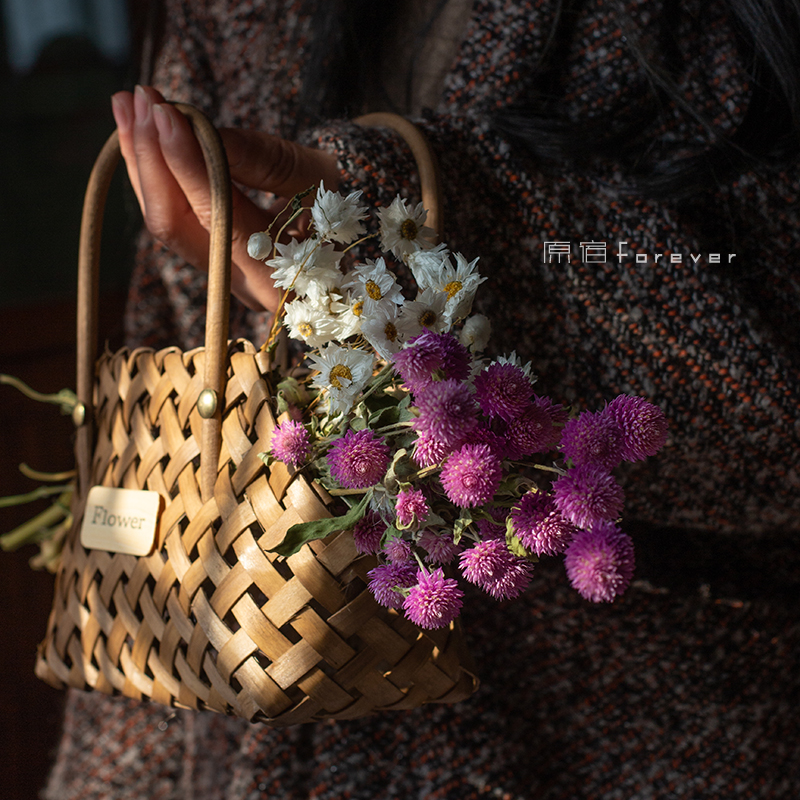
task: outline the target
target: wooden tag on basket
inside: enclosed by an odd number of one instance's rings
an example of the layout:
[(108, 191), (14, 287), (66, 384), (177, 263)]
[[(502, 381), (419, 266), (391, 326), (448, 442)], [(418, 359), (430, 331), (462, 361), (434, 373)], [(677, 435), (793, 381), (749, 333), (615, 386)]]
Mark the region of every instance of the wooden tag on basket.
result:
[(139, 556), (146, 556), (154, 549), (161, 499), (159, 492), (95, 486), (90, 489), (81, 529), (81, 544), (88, 549), (97, 549)]

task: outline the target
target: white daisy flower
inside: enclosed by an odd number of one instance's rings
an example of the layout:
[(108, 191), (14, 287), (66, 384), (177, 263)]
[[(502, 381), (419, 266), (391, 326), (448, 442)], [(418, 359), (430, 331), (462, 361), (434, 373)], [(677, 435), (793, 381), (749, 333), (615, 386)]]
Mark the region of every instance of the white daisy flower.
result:
[(486, 278), (480, 276), (476, 268), (478, 257), (469, 263), (461, 253), (455, 253), (456, 264), (455, 268), (449, 260), (444, 264), (440, 275), (440, 284), (432, 286), (447, 295), (446, 313), (451, 322), (465, 318), (471, 310), (477, 288)]
[(316, 354), (310, 354), (309, 359), (319, 372), (311, 385), (317, 388), (327, 390), (331, 413), (347, 413), (352, 407), (355, 399), (364, 387), (372, 375), (374, 356), (366, 351), (341, 346), (331, 342)]
[(490, 338), (491, 332), (491, 327), (489, 319), (484, 314), (476, 314), (467, 318), (460, 333), (459, 338), (460, 342), (474, 353), (482, 352), (486, 347)]
[(343, 288), (351, 288), (355, 294), (360, 294), (364, 299), (364, 313), (371, 314), (380, 305), (401, 305), (405, 302), (402, 291), (393, 274), (387, 269), (384, 259), (381, 257), (374, 261), (368, 259), (366, 264), (356, 266), (354, 270), (348, 274), (347, 278), (343, 284)]
[(291, 337), (304, 341), (309, 347), (318, 347), (335, 338), (336, 330), (335, 319), (331, 317), (323, 307), (306, 300), (296, 300), (286, 304), (285, 309), (284, 323), (289, 330)]
[(380, 223), (380, 235), (382, 249), (391, 251), (396, 257), (404, 260), (413, 252), (420, 249), (425, 250), (434, 247), (435, 232), (430, 228), (423, 225), (428, 215), (421, 202), (413, 210), (407, 207), (405, 200), (397, 196), (388, 208), (381, 208), (377, 210)]
[(326, 289), (334, 288), (341, 283), (343, 276), (337, 265), (343, 254), (336, 251), (332, 244), (323, 244), (313, 239), (298, 241), (293, 239), (287, 244), (276, 243), (276, 249), (281, 254), (265, 263), (273, 269), (272, 280), (277, 287), (294, 290), (300, 296), (308, 294), (311, 283), (317, 283)]
[(339, 332), (335, 338), (340, 341), (342, 341), (360, 332), (363, 320), (364, 308), (364, 297), (349, 292), (344, 295), (342, 299), (331, 312), (336, 314), (336, 321), (339, 328)]
[(361, 323), (361, 331), (363, 335), (381, 357), (388, 361), (392, 355), (400, 350), (403, 343), (398, 326), (399, 310), (397, 306), (391, 307), (384, 306), (377, 309), (373, 314), (364, 317)]
[(429, 250), (416, 250), (407, 257), (407, 263), (420, 291), (430, 288), (441, 283), (440, 275), (449, 256), (449, 252), (446, 244), (441, 243)]
[(406, 341), (422, 332), (423, 328), (436, 332), (446, 332), (451, 327), (445, 312), (447, 298), (445, 294), (431, 289), (426, 289), (413, 301), (406, 301), (402, 308), (398, 319), (397, 326), (402, 340)]
[(346, 198), (337, 192), (331, 192), (324, 189), (324, 183), (321, 181), (311, 212), (314, 228), (319, 238), (325, 241), (333, 241), (348, 244), (364, 234), (366, 230), (362, 221), (367, 218), (368, 214), (365, 206), (358, 205), (358, 201), (361, 196), (361, 191), (352, 192)]

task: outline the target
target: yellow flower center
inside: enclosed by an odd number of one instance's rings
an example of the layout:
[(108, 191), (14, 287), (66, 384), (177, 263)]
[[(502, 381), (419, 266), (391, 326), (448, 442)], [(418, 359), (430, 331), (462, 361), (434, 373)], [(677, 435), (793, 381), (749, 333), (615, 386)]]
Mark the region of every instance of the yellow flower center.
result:
[(398, 332), (395, 326), (392, 322), (387, 322), (384, 329), (385, 336), (388, 341), (395, 342), (398, 337)]
[(404, 220), (400, 227), (400, 234), (403, 239), (411, 240), (412, 241), (416, 239), (418, 232), (418, 228), (415, 222), (411, 218)]
[(437, 322), (437, 316), (435, 312), (429, 309), (421, 314), (419, 318), (419, 322), (423, 327), (428, 328), (432, 327)]
[(337, 389), (342, 389), (343, 387), (340, 379), (343, 378), (350, 381), (352, 380), (352, 374), (350, 370), (346, 365), (340, 364), (336, 364), (331, 370), (329, 376), (329, 381), (332, 386)]
[(376, 300), (380, 300), (382, 297), (382, 293), (380, 288), (373, 280), (368, 280), (365, 285), (367, 293), (371, 299)]
[(352, 308), (352, 312), (355, 316), (360, 317), (363, 313), (363, 309), (364, 301), (360, 299), (353, 304)]
[(307, 338), (314, 333), (314, 329), (312, 325), (307, 322), (303, 322), (298, 325), (298, 330), (303, 338)]
[(447, 294), (447, 299), (450, 300), (463, 288), (463, 284), (459, 280), (455, 280), (450, 282), (444, 287), (444, 290)]

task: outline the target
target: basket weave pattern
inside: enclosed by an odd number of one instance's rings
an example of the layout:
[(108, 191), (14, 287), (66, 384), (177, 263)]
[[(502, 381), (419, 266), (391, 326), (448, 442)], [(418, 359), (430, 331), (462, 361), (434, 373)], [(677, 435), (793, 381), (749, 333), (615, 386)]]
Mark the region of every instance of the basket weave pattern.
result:
[(75, 499), (75, 524), (65, 548), (46, 639), (42, 645), (36, 673), (53, 685), (87, 688), (189, 708), (214, 710), (280, 726), (327, 718), (357, 718), (381, 709), (408, 709), (430, 701), (454, 702), (472, 694), (477, 682), (464, 666), (466, 655), (460, 628), (422, 632), (399, 614), (377, 605), (365, 583), (374, 559), (357, 553), (351, 532), (341, 532), (312, 543), (285, 561), (270, 552), (292, 524), (329, 516), (327, 493), (278, 461), (268, 468), (257, 456), (268, 448), (275, 423), (269, 400), (267, 356), (241, 340), (230, 346), (222, 422), (222, 446), (213, 497), (204, 503), (198, 486), (201, 418), (195, 406), (202, 387), (204, 348), (183, 353), (179, 349), (122, 351), (100, 358), (95, 386), (96, 436), (90, 484), (157, 491), (164, 500), (155, 551), (145, 558), (82, 548), (78, 535), (85, 497)]

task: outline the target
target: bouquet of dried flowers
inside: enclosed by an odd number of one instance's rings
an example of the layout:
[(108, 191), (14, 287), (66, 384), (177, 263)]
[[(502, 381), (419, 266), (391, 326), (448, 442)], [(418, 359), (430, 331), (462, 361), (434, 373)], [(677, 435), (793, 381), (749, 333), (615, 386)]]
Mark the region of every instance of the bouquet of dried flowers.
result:
[[(350, 509), (338, 517), (293, 525), (276, 551), (288, 557), (309, 540), (351, 528), (358, 550), (377, 555), (378, 565), (369, 573), (370, 588), (379, 604), (399, 610), (421, 628), (445, 627), (460, 613), (464, 596), (459, 580), (475, 584), (497, 600), (517, 598), (531, 582), (534, 563), (542, 556), (564, 555), (567, 577), (581, 595), (594, 602), (611, 601), (628, 587), (634, 569), (633, 545), (618, 523), (624, 504), (624, 492), (612, 473), (622, 461), (638, 461), (655, 454), (667, 440), (667, 422), (662, 410), (644, 398), (619, 395), (601, 410), (576, 413), (535, 392), (536, 375), (514, 353), (494, 359), (482, 356), (490, 337), (490, 322), (471, 308), (482, 278), (477, 263), (434, 243), (424, 209), (398, 198), (378, 212), (382, 257), (341, 268), (352, 247), (365, 239), (367, 212), (357, 191), (345, 197), (320, 186), (312, 207), (309, 238), (282, 243), (265, 231), (250, 237), (249, 252), (273, 270), (273, 281), (286, 291), (266, 346), (274, 346), (281, 323), (292, 337), (312, 348), (307, 357), (311, 369), (279, 377), (277, 397), (282, 418), (263, 460), (276, 459), (318, 481), (331, 495), (341, 497)], [(418, 286), (415, 299), (408, 299), (386, 262), (392, 257), (406, 263)], [(291, 220), (303, 212), (300, 196), (293, 200)]]

